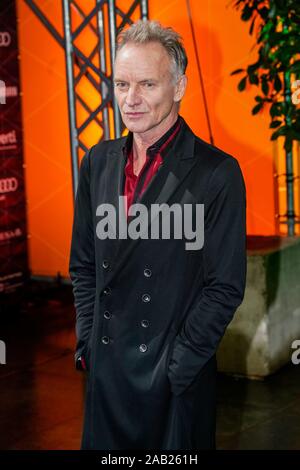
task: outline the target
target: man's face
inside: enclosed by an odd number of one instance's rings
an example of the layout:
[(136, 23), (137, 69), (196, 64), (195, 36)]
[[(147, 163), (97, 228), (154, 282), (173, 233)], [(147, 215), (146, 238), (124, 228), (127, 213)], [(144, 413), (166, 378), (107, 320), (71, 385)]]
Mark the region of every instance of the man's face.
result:
[(122, 47), (116, 56), (114, 74), (115, 94), (124, 124), (131, 131), (137, 133), (144, 133), (153, 129), (157, 126), (173, 111), (177, 108), (177, 103), (183, 96), (185, 86), (185, 78), (180, 80), (176, 86), (174, 83), (174, 77), (172, 74), (172, 62), (166, 51), (160, 43), (156, 42), (153, 42), (141, 45), (129, 43)]

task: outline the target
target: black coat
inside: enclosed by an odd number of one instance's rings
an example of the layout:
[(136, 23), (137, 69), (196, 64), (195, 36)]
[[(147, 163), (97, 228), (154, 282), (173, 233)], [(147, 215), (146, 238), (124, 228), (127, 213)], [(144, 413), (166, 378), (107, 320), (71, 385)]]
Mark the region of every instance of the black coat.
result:
[(186, 250), (186, 239), (117, 239), (100, 239), (96, 233), (96, 227), (101, 218), (95, 212), (101, 203), (113, 204), (119, 217), (118, 198), (122, 194), (125, 159), (121, 151), (126, 138), (104, 141), (92, 147), (83, 157), (76, 197), (69, 269), (75, 301), (77, 342), (74, 360), (83, 354), (88, 366), (84, 424), (81, 448), (102, 450), (131, 449), (211, 449), (215, 448), (216, 376), (216, 350), (227, 326), (244, 296), (246, 272), (246, 192), (242, 173), (236, 159), (195, 136), (184, 120), (172, 150), (165, 158), (164, 163), (150, 183), (140, 201), (150, 209), (151, 203), (186, 204), (204, 204), (204, 246), (197, 250)]

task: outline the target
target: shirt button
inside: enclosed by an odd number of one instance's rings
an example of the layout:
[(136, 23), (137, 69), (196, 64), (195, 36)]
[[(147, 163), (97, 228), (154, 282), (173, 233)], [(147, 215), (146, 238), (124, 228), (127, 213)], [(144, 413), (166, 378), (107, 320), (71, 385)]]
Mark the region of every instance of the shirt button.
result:
[(145, 319), (146, 320), (143, 320), (141, 321), (141, 325), (146, 328), (147, 327), (149, 326), (149, 321)]
[(139, 346), (139, 350), (144, 353), (144, 352), (148, 351), (146, 350), (148, 349), (146, 344), (142, 344)]
[(104, 259), (102, 263), (102, 267), (105, 269), (107, 269), (109, 267), (109, 263), (107, 259)]
[(105, 311), (104, 314), (104, 318), (109, 319), (113, 316), (112, 315), (109, 311)]
[(147, 267), (144, 271), (144, 276), (149, 277), (152, 275), (152, 271), (149, 269)]
[(142, 301), (145, 302), (150, 302), (151, 298), (149, 294), (143, 294), (142, 297)]
[(101, 339), (101, 340), (103, 344), (107, 344), (111, 341), (110, 340), (108, 336), (103, 336)]
[(111, 293), (111, 288), (110, 287), (106, 287), (106, 289), (105, 287), (103, 291), (102, 291), (104, 295), (110, 295)]

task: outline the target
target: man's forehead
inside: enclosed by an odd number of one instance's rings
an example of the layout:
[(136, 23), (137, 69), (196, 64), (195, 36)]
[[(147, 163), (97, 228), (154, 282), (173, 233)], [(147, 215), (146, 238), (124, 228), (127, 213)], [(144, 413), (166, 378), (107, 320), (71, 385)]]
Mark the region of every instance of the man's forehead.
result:
[(114, 66), (114, 74), (116, 78), (120, 78), (119, 75), (127, 75), (134, 78), (138, 81), (153, 79), (156, 79), (169, 72), (170, 68), (170, 61), (169, 57), (165, 51), (156, 49), (156, 44), (154, 45), (155, 49), (150, 46), (150, 44), (140, 45), (135, 47), (135, 45), (125, 45), (117, 54)]
[(135, 65), (141, 64), (145, 67), (150, 67), (156, 64), (169, 63), (170, 59), (167, 52), (162, 45), (156, 42), (149, 42), (151, 43), (141, 44), (130, 43), (126, 44), (117, 52), (115, 60), (115, 64), (120, 65), (126, 65), (126, 63), (135, 62)]
[(155, 70), (155, 68), (151, 67), (147, 69), (139, 66), (139, 68), (134, 70), (129, 68), (117, 67), (114, 73), (114, 80), (132, 80), (137, 82), (150, 81), (156, 81), (160, 79), (163, 75), (160, 70)]

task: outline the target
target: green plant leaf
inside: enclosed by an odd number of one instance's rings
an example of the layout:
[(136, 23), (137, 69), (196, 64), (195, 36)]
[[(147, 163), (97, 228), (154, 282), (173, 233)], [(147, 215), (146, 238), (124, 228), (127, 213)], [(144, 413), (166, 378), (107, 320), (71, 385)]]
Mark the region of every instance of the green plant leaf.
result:
[(251, 111), (253, 115), (259, 113), (267, 103), (271, 119), (269, 129), (276, 129), (271, 136), (271, 140), (275, 140), (280, 136), (285, 136), (285, 148), (290, 149), (293, 141), (300, 141), (300, 109), (293, 104), (291, 98), (291, 80), (297, 80), (300, 76), (300, 0), (233, 0), (235, 7), (241, 11), (241, 19), (250, 23), (249, 34), (252, 35), (256, 24), (256, 39), (252, 49), (257, 48), (257, 60), (245, 68), (232, 72), (231, 75), (244, 71), (246, 75), (237, 84), (239, 92), (245, 90), (248, 80), (250, 85), (254, 85), (259, 88), (258, 93), (255, 97), (254, 107)]
[(256, 17), (254, 17), (251, 23), (249, 30), (249, 34), (252, 35), (255, 23)]
[(273, 119), (276, 116), (281, 116), (282, 114), (282, 107), (283, 103), (273, 103), (270, 109), (270, 114)]
[(239, 81), (238, 87), (239, 91), (243, 91), (245, 89), (246, 85), (247, 76), (245, 76), (245, 78), (244, 76), (240, 82)]
[(271, 139), (272, 141), (277, 139), (278, 137), (286, 135), (288, 131), (288, 127), (286, 126), (282, 126), (273, 133), (272, 132)]
[(266, 79), (262, 79), (262, 90), (264, 94), (265, 95), (267, 96), (269, 92), (269, 85)]
[[(268, 18), (269, 13), (269, 9), (266, 7), (262, 7), (264, 8), (259, 9), (259, 13), (261, 17), (265, 20)], [(261, 2), (264, 3), (266, 2)]]
[(250, 74), (257, 71), (259, 69), (260, 63), (259, 61), (258, 61), (254, 63), (249, 65), (247, 68), (247, 73)]
[(293, 127), (290, 131), (290, 136), (294, 139), (292, 140), (300, 141), (300, 128), (299, 131), (297, 130)]
[(275, 77), (274, 83), (274, 87), (277, 92), (279, 92), (282, 88), (282, 83), (279, 76), (278, 77), (278, 73)]
[(275, 128), (281, 125), (282, 123), (281, 121), (277, 120), (273, 121), (272, 121), (269, 127), (271, 128)]
[(254, 115), (258, 113), (262, 108), (264, 104), (265, 103), (261, 102), (259, 103), (255, 106), (254, 107), (252, 110), (252, 114)]
[(252, 8), (247, 4), (246, 3), (243, 11), (243, 12), (241, 16), (241, 19), (244, 21), (248, 21), (251, 17), (253, 12), (253, 8)]
[(242, 72), (245, 70), (241, 68), (240, 68), (238, 69), (237, 69), (230, 73), (231, 76)]
[(300, 73), (300, 60), (295, 61), (291, 66), (290, 69), (291, 73)]
[(259, 79), (257, 75), (253, 73), (249, 75), (249, 80), (250, 84), (253, 84), (258, 85), (259, 83)]

